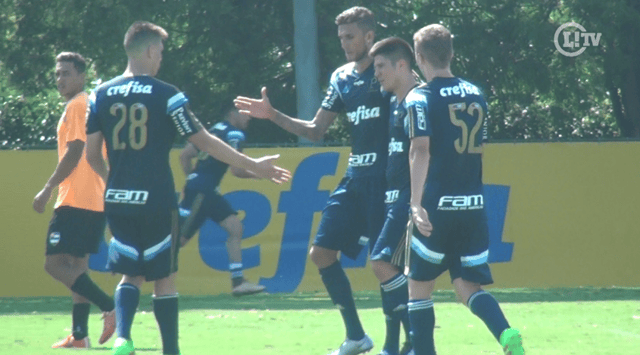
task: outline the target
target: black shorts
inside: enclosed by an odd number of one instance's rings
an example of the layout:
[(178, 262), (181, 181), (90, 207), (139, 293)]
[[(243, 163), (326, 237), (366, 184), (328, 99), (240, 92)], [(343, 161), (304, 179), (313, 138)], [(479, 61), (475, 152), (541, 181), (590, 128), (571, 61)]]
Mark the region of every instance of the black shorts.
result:
[(181, 236), (191, 239), (208, 218), (215, 222), (219, 223), (223, 221), (228, 217), (232, 215), (237, 215), (237, 211), (234, 210), (226, 199), (216, 191), (204, 192), (191, 189), (185, 189), (183, 199), (180, 203), (180, 230)]
[(318, 231), (313, 244), (322, 247), (332, 250), (338, 250), (352, 259), (356, 258), (364, 246), (368, 243), (370, 250), (376, 242), (385, 220), (385, 200), (386, 182), (384, 176), (376, 176), (374, 177), (345, 177), (331, 195), (323, 211)]
[(104, 237), (105, 225), (105, 216), (103, 212), (98, 212), (66, 206), (62, 206), (55, 209), (48, 229), (46, 245), (46, 255), (67, 254), (79, 257), (83, 257), (88, 254), (93, 254), (97, 253), (101, 241)]
[(434, 280), (445, 271), (449, 270), (451, 280), (458, 278), (483, 285), (491, 284), (493, 281), (488, 263), (489, 234), (486, 215), (484, 209), (479, 210), (454, 212), (450, 211), (430, 211), (429, 216), (433, 229), (430, 237), (424, 237), (414, 226), (411, 244), (411, 251), (409, 263), (410, 271), (408, 276), (412, 279), (420, 281), (429, 281)]
[(153, 281), (167, 277), (177, 271), (178, 241), (178, 212), (174, 210), (169, 212), (149, 215), (120, 215), (108, 214), (107, 218), (113, 237), (110, 243), (107, 264), (108, 271), (130, 276), (144, 276), (147, 281)]

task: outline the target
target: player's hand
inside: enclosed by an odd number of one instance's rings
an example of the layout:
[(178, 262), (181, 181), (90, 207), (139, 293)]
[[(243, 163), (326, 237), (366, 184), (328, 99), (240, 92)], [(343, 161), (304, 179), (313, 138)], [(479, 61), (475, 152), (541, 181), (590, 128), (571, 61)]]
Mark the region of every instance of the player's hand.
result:
[(33, 207), (35, 211), (39, 213), (43, 213), (45, 209), (45, 207), (50, 198), (51, 198), (52, 190), (46, 187), (45, 186), (35, 197), (33, 203)]
[(417, 206), (413, 205), (415, 206), (411, 206), (411, 214), (414, 224), (420, 233), (426, 237), (429, 237), (433, 229), (433, 227), (429, 220), (428, 214), (426, 210), (421, 206)]
[(257, 164), (257, 169), (253, 170), (256, 175), (262, 178), (268, 179), (277, 184), (289, 181), (292, 175), (290, 171), (281, 167), (274, 165), (275, 160), (280, 157), (277, 155), (273, 155), (271, 156), (265, 156), (260, 158), (254, 159)]
[(267, 96), (267, 90), (265, 86), (261, 90), (261, 94), (262, 96), (260, 100), (241, 96), (238, 96), (234, 101), (236, 108), (238, 108), (239, 112), (256, 118), (265, 119), (273, 119), (277, 113), (270, 103), (269, 99)]

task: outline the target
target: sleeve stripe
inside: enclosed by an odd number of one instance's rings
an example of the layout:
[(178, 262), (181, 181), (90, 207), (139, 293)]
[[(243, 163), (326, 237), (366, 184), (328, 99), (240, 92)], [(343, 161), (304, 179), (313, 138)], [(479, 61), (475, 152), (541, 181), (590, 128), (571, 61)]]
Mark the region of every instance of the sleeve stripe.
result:
[(167, 113), (168, 113), (184, 104), (184, 103), (188, 102), (188, 100), (183, 93), (178, 93), (169, 99), (167, 105)]

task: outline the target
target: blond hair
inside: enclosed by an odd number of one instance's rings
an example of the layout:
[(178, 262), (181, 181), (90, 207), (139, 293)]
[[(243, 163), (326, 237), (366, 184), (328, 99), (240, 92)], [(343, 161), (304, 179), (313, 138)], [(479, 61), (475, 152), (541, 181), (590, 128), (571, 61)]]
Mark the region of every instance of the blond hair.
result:
[(416, 52), (421, 54), (423, 58), (427, 60), (434, 68), (441, 69), (446, 69), (450, 64), (453, 54), (452, 36), (450, 30), (439, 24), (431, 24), (421, 29), (415, 33), (413, 38)]

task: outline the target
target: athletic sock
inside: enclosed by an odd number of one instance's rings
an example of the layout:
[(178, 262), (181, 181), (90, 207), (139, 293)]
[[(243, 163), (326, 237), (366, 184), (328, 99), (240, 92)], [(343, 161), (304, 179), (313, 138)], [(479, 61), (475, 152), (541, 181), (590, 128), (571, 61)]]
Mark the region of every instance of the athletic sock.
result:
[(230, 263), (229, 266), (229, 270), (231, 274), (232, 287), (234, 288), (238, 286), (244, 282), (243, 269), (243, 264), (241, 263)]
[(386, 336), (383, 349), (389, 354), (397, 354), (399, 349), (400, 324), (403, 319), (408, 323), (408, 314), (407, 310), (408, 294), (408, 285), (406, 275), (399, 273), (381, 285), (381, 293), (383, 313), (385, 314), (386, 330)]
[(178, 294), (173, 295), (154, 296), (153, 303), (154, 312), (161, 334), (163, 345), (163, 354), (179, 354), (178, 341)]
[(117, 286), (115, 293), (116, 327), (116, 331), (117, 337), (119, 337), (131, 340), (131, 327), (139, 302), (140, 290), (135, 286), (128, 283), (124, 283)]
[(115, 307), (114, 300), (95, 284), (86, 273), (82, 273), (75, 281), (71, 288), (72, 291), (82, 296), (99, 307), (101, 311), (106, 312), (112, 311)]
[(435, 316), (432, 299), (425, 299), (423, 300), (412, 300), (408, 302), (408, 311), (411, 324), (411, 337), (413, 348), (416, 354), (435, 355), (434, 334), (435, 320)]
[(91, 303), (74, 303), (72, 310), (72, 334), (75, 340), (80, 340), (84, 338), (88, 335), (88, 322), (90, 311)]
[(340, 263), (337, 261), (329, 266), (319, 270), (323, 282), (333, 303), (338, 306), (342, 316), (346, 328), (347, 338), (353, 340), (359, 340), (363, 338), (365, 334), (359, 319), (352, 293), (350, 283)]
[(468, 301), (468, 306), (471, 311), (483, 321), (494, 336), (500, 342), (500, 336), (505, 329), (509, 328), (509, 325), (498, 303), (490, 293), (481, 290), (471, 295)]

